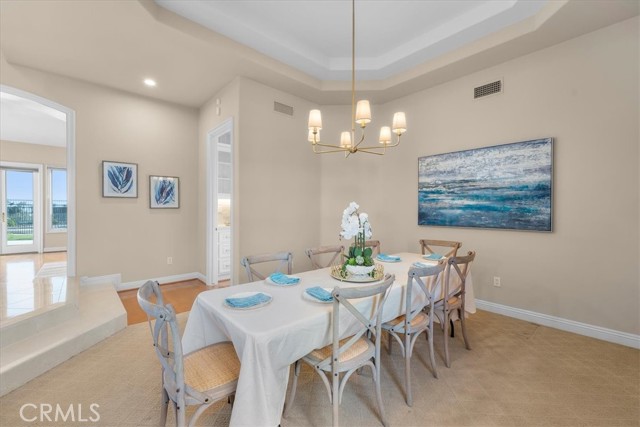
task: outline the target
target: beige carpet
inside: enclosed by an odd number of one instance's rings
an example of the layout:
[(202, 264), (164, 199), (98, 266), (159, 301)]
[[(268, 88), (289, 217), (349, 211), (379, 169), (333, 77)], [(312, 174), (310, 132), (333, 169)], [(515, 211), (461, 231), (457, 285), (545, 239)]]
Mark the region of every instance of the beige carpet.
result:
[[(414, 405), (410, 409), (404, 402), (403, 385), (403, 360), (396, 344), (392, 357), (383, 351), (383, 396), (391, 426), (640, 426), (640, 351), (480, 311), (469, 319), (469, 329), (473, 350), (467, 352), (459, 336), (452, 340), (452, 368), (446, 368), (438, 356), (440, 379), (434, 379), (429, 371), (426, 340), (419, 339), (412, 363), (414, 383)], [(100, 422), (61, 422), (57, 425), (152, 426), (158, 425), (160, 400), (160, 368), (152, 348), (148, 325), (144, 323), (131, 326), (0, 399), (0, 425), (6, 427), (56, 424), (40, 420), (30, 423), (22, 422), (18, 411), (26, 403), (59, 405), (67, 410), (70, 404), (82, 406), (84, 419), (94, 414), (88, 410), (91, 403), (99, 403)], [(302, 374), (295, 405), (289, 418), (282, 421), (282, 426), (325, 426), (331, 423), (331, 411), (324, 387), (316, 374), (307, 369)], [(362, 376), (354, 375), (347, 385), (340, 413), (342, 426), (379, 426), (370, 374), (365, 370)], [(228, 426), (231, 408), (224, 402), (216, 405), (201, 417), (199, 425)], [(38, 412), (28, 406), (24, 413), (31, 418)], [(167, 425), (175, 425), (171, 409)], [(441, 340), (437, 340), (437, 352), (441, 355)], [(186, 318), (185, 313), (180, 315), (182, 326)]]

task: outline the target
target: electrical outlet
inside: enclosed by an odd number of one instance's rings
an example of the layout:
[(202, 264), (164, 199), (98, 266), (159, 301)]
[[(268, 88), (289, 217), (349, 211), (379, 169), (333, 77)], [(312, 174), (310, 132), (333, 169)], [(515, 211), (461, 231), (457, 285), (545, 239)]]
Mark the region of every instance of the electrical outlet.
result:
[(493, 286), (497, 287), (501, 287), (501, 278), (496, 276), (494, 276), (493, 279)]
[(172, 257), (167, 257), (167, 264), (170, 265), (174, 262), (173, 261)]

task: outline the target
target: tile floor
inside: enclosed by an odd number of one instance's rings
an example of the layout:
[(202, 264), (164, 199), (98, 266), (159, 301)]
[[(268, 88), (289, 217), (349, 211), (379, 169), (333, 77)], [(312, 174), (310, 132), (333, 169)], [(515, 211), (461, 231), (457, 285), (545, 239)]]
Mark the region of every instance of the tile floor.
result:
[(68, 297), (66, 271), (66, 252), (54, 252), (54, 253), (7, 255), (0, 256), (0, 323), (11, 320), (20, 316), (26, 316), (33, 312), (46, 310), (49, 306), (65, 302)]

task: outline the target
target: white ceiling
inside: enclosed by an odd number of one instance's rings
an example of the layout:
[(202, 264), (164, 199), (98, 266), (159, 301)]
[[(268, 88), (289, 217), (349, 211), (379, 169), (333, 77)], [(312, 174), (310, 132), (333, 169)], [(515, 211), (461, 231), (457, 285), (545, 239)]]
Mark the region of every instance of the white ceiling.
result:
[[(183, 1), (178, 3), (158, 0), (162, 6), (188, 8), (201, 21), (213, 26), (216, 20), (221, 26), (213, 30), (160, 6), (152, 0), (50, 1), (28, 1), (0, 0), (0, 60), (18, 66), (37, 69), (149, 97), (197, 108), (207, 102), (236, 76), (243, 76), (320, 104), (348, 104), (350, 100), (349, 66), (350, 38), (350, 4), (349, 0), (279, 1)], [(495, 65), (638, 15), (639, 0), (463, 1), (441, 0), (418, 1), (373, 1), (357, 0), (357, 84), (358, 96), (382, 103)], [(156, 88), (145, 87), (141, 82), (149, 76), (159, 82)]]
[(37, 102), (4, 92), (0, 92), (0, 140), (63, 147), (66, 147), (66, 114)]
[[(355, 4), (356, 22), (356, 67), (359, 79), (374, 80), (386, 78), (514, 24), (539, 12), (547, 0), (474, 0), (425, 1), (405, 0), (387, 1), (357, 0)], [(258, 0), (234, 1), (202, 1), (154, 0), (161, 6), (321, 80), (349, 80), (351, 75), (352, 4), (347, 0), (302, 1)]]

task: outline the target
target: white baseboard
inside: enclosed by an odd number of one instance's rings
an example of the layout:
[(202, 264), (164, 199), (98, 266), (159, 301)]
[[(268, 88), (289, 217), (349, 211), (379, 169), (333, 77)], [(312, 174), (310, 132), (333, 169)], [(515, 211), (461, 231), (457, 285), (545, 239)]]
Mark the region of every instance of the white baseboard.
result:
[(537, 324), (582, 335), (638, 349), (640, 349), (640, 335), (623, 332), (588, 324), (566, 319), (535, 312), (512, 307), (482, 300), (475, 300), (476, 307), (483, 310), (515, 318)]
[(47, 253), (50, 252), (63, 252), (67, 251), (67, 248), (65, 247), (48, 247), (43, 249), (43, 252)]
[(153, 280), (157, 281), (161, 284), (170, 283), (189, 280), (198, 279), (204, 281), (206, 284), (206, 278), (201, 273), (194, 272), (188, 273), (147, 279), (128, 282), (120, 283), (116, 286), (116, 290), (119, 291), (135, 289), (139, 288), (145, 283), (149, 280)]
[(98, 284), (111, 283), (116, 289), (120, 286), (121, 282), (121, 274), (111, 274), (113, 275), (96, 276), (92, 277), (84, 276), (80, 279), (81, 286), (89, 286)]
[(203, 282), (203, 283), (207, 284), (207, 280), (206, 275), (198, 272), (199, 273), (193, 273), (196, 274), (196, 278)]

